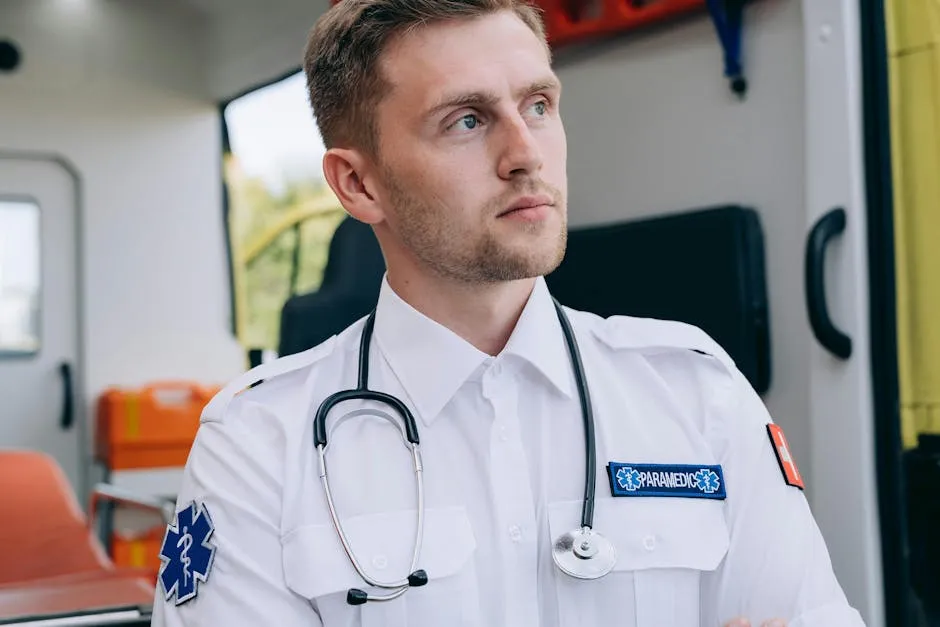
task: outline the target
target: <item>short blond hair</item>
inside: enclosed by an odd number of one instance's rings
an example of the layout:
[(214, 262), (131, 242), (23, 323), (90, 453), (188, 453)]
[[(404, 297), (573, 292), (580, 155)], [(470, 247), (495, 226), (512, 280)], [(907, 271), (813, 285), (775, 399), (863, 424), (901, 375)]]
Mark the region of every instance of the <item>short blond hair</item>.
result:
[(433, 23), (458, 19), (471, 19), (502, 11), (512, 11), (548, 46), (540, 9), (525, 0), (341, 0), (320, 18), (311, 31), (304, 53), (304, 66), (309, 100), (326, 148), (343, 145), (362, 149), (373, 155), (377, 153), (378, 135), (374, 112), (390, 86), (380, 72), (379, 59), (392, 38), (408, 30)]

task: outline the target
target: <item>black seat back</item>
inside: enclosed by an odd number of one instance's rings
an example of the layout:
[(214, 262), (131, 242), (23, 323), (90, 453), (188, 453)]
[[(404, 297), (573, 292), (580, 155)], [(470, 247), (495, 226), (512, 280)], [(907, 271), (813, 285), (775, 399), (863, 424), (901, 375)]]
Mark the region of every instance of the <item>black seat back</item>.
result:
[(546, 279), (552, 293), (563, 304), (603, 316), (626, 315), (683, 321), (701, 327), (726, 350), (758, 393), (766, 392), (770, 384), (770, 344), (768, 306), (765, 283), (763, 235), (758, 215), (754, 210), (735, 206), (726, 206), (613, 224), (571, 229), (566, 257), (559, 268)]
[[(565, 305), (607, 316), (620, 314), (683, 321), (700, 327), (724, 347), (759, 394), (766, 392), (770, 384), (770, 341), (768, 307), (765, 283), (763, 235), (757, 212), (747, 208), (728, 206), (613, 224), (571, 229), (566, 257), (557, 270), (545, 278), (551, 291)], [(347, 217), (334, 234), (321, 288), (316, 292), (290, 298), (283, 308), (279, 352), (282, 356), (306, 350), (338, 333), (375, 308), (385, 263), (371, 227)]]
[(278, 353), (282, 356), (304, 351), (317, 345), (341, 331), (371, 311), (376, 305), (385, 264), (380, 248), (371, 227), (348, 216), (338, 226), (331, 240), (322, 283), (318, 291), (289, 298), (282, 309), (280, 339)]

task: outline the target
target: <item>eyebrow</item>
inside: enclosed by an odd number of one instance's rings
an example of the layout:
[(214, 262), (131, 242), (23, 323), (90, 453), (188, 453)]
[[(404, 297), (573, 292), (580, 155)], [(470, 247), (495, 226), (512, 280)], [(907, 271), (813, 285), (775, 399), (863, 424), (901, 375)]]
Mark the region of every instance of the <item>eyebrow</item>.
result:
[[(444, 97), (427, 111), (426, 115), (430, 117), (446, 109), (473, 106), (479, 107), (494, 106), (500, 98), (491, 92), (473, 91), (475, 92), (466, 92), (449, 95)], [(560, 90), (560, 81), (554, 77), (535, 81), (514, 94), (518, 99), (541, 91)]]

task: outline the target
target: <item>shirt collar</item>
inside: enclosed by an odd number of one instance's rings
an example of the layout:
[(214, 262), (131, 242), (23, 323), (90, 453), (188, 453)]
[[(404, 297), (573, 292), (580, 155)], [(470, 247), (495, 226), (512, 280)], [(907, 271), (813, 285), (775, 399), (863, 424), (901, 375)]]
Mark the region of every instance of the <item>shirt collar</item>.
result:
[(515, 355), (530, 363), (564, 395), (571, 396), (573, 388), (573, 369), (560, 322), (559, 322), (554, 302), (543, 277), (539, 277), (503, 353)]
[[(386, 276), (382, 282), (377, 306), (374, 333), (376, 343), (424, 422), (430, 424), (459, 389), (490, 357), (447, 328), (425, 316), (399, 297), (389, 285)], [(530, 363), (562, 393), (569, 396), (573, 393), (571, 364), (552, 298), (543, 277), (539, 277), (516, 326), (500, 356), (515, 355)]]

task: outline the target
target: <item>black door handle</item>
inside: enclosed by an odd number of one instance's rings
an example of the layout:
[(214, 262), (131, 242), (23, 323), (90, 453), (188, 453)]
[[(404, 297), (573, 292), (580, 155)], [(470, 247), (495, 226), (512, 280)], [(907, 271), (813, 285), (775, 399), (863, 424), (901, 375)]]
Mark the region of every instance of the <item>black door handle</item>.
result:
[(68, 362), (63, 362), (59, 367), (59, 371), (62, 378), (63, 386), (63, 404), (60, 425), (63, 430), (67, 430), (73, 425), (74, 419), (74, 401), (73, 380), (71, 367)]
[(852, 339), (833, 325), (827, 305), (824, 275), (826, 247), (832, 238), (844, 232), (846, 225), (846, 215), (843, 208), (836, 208), (821, 217), (811, 230), (807, 242), (805, 257), (805, 281), (806, 297), (811, 327), (819, 343), (836, 356), (844, 360), (848, 359), (852, 352)]

